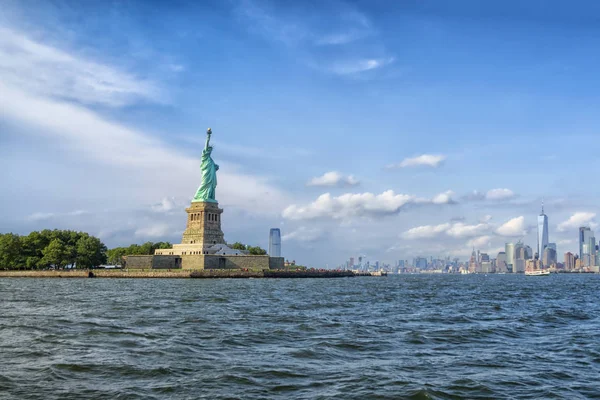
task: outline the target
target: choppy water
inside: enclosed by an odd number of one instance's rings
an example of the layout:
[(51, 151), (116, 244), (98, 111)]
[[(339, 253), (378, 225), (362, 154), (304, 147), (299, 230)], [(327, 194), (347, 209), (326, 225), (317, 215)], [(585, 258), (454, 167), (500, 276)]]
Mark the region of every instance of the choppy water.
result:
[(562, 275), (547, 277), (503, 276), (401, 276), (325, 279), (272, 280), (86, 279), (0, 279), (0, 398), (39, 399), (140, 399), (245, 398), (361, 399), (558, 398), (600, 398), (600, 276)]

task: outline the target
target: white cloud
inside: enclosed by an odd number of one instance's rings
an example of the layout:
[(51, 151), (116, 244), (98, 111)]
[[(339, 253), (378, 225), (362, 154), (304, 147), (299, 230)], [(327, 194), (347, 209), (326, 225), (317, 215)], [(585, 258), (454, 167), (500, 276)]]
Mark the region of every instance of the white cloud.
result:
[(398, 168), (415, 167), (422, 166), (431, 167), (435, 168), (440, 166), (447, 157), (444, 155), (438, 155), (425, 154), (411, 158), (406, 158), (401, 162), (397, 164), (393, 164), (388, 166), (388, 168)]
[(496, 229), (496, 233), (501, 236), (513, 237), (520, 236), (525, 236), (527, 233), (527, 228), (525, 225), (525, 220), (523, 216), (519, 216), (511, 219)]
[(416, 205), (435, 204), (451, 204), (453, 200), (448, 196), (443, 196), (437, 195), (432, 199), (426, 199), (404, 194), (395, 194), (393, 190), (388, 190), (378, 195), (368, 192), (356, 194), (348, 193), (333, 198), (329, 192), (319, 196), (315, 201), (304, 206), (291, 205), (284, 209), (283, 214), (284, 218), (292, 220), (299, 220), (320, 218), (345, 219), (355, 217), (372, 216), (370, 217), (396, 214), (406, 206), (412, 204)]
[(412, 228), (402, 234), (402, 237), (407, 239), (424, 238), (431, 238), (443, 235), (449, 236), (455, 238), (465, 238), (478, 236), (490, 230), (491, 227), (487, 224), (483, 223), (475, 225), (469, 225), (462, 222), (456, 222), (452, 223), (448, 223), (436, 225), (428, 225)]
[(187, 202), (181, 201), (174, 197), (165, 197), (160, 202), (153, 205), (151, 207), (153, 211), (163, 213), (168, 213), (172, 211), (181, 211), (187, 206)]
[(451, 226), (449, 223), (444, 223), (446, 224), (420, 226), (412, 228), (406, 231), (401, 236), (406, 239), (411, 239), (432, 238), (437, 236), (447, 231)]
[(318, 228), (309, 228), (302, 226), (298, 228), (298, 229), (286, 234), (282, 235), (282, 241), (314, 242), (319, 239), (323, 236), (323, 231)]
[(510, 199), (514, 197), (515, 197), (515, 194), (512, 190), (504, 188), (498, 188), (496, 189), (492, 189), (487, 192), (485, 196), (486, 200), (497, 201)]
[(492, 237), (487, 235), (485, 235), (470, 240), (467, 242), (467, 246), (473, 248), (471, 247), (478, 248), (489, 248), (491, 244), (491, 241)]
[(309, 186), (354, 186), (359, 184), (359, 181), (355, 177), (351, 175), (345, 176), (340, 173), (336, 171), (328, 172), (321, 176), (312, 178), (307, 184)]
[(437, 204), (452, 204), (456, 203), (453, 199), (452, 197), (454, 196), (454, 192), (450, 190), (446, 191), (437, 195), (432, 199), (432, 203)]
[(479, 241), (484, 241), (484, 238), (491, 238), (490, 234), (495, 233), (501, 236), (518, 236), (525, 235), (527, 232), (524, 222), (524, 217), (517, 217), (507, 222), (494, 230), (495, 226), (489, 223), (489, 219), (486, 221), (471, 225), (463, 222), (455, 222), (436, 225), (427, 225), (415, 227), (403, 232), (402, 237), (406, 239), (425, 238), (429, 238), (445, 236), (457, 239), (466, 238), (475, 238), (479, 237)]
[(415, 202), (415, 197), (403, 194), (395, 194), (391, 189), (378, 195), (370, 193), (353, 194), (349, 193), (337, 197), (333, 197), (328, 193), (324, 194), (318, 197), (315, 201), (304, 206), (291, 205), (284, 209), (283, 214), (284, 218), (295, 220), (310, 219), (327, 217), (325, 218), (341, 219), (351, 217), (397, 213), (402, 207), (411, 202)]
[(128, 73), (98, 63), (74, 56), (60, 49), (43, 44), (31, 39), (19, 32), (0, 27), (0, 76), (3, 82), (38, 95), (52, 96), (56, 98), (74, 100), (88, 104), (100, 104), (110, 106), (122, 106), (143, 99), (161, 102), (164, 96), (153, 83), (139, 79)]
[(593, 229), (598, 226), (595, 221), (596, 213), (590, 212), (576, 212), (567, 220), (560, 223), (557, 228), (559, 232), (563, 232), (571, 230), (575, 230), (582, 226), (588, 226)]
[(457, 238), (464, 238), (476, 236), (481, 234), (489, 230), (490, 226), (486, 223), (482, 223), (475, 225), (470, 225), (459, 222), (454, 224), (453, 224), (451, 228), (446, 232), (449, 236)]

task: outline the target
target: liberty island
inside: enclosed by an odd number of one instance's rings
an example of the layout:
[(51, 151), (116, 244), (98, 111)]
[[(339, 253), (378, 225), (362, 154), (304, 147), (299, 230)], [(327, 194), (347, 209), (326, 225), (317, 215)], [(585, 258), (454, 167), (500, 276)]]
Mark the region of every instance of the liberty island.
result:
[(219, 166), (212, 158), (213, 148), (210, 144), (212, 131), (209, 127), (206, 134), (206, 142), (202, 151), (200, 168), (201, 174), (201, 181), (189, 207), (185, 209), (187, 216), (187, 224), (180, 244), (175, 244), (169, 249), (157, 249), (154, 255), (144, 256), (127, 256), (124, 267), (130, 269), (176, 269), (199, 270), (254, 270), (259, 271), (273, 269), (282, 269), (284, 265), (284, 257), (271, 257), (267, 255), (252, 255), (246, 250), (234, 249), (227, 244), (221, 226), (221, 217), (223, 210), (216, 199), (217, 173)]

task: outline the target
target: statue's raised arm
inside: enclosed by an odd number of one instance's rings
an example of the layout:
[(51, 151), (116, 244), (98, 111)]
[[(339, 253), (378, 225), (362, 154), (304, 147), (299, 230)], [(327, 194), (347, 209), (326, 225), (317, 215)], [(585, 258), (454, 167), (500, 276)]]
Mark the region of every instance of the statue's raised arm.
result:
[(211, 128), (208, 128), (207, 133), (207, 137), (204, 150), (207, 150), (209, 146), (210, 139), (212, 134), (212, 132)]

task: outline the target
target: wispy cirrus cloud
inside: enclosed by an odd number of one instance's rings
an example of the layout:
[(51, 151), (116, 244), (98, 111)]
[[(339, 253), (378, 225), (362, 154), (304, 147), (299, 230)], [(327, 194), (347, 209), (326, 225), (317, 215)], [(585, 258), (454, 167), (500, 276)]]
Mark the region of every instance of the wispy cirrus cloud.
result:
[(309, 8), (284, 7), (276, 3), (269, 3), (259, 0), (245, 0), (238, 3), (237, 14), (248, 26), (249, 30), (270, 40), (283, 44), (296, 53), (307, 65), (320, 71), (346, 77), (351, 77), (380, 69), (394, 63), (395, 59), (387, 50), (377, 34), (377, 30), (367, 15), (359, 10), (355, 5), (342, 1), (331, 3), (315, 3), (317, 7)]
[[(178, 198), (192, 197), (194, 188), (189, 186), (189, 182), (197, 182), (197, 160), (157, 139), (153, 135), (109, 119), (88, 105), (100, 104), (115, 107), (142, 101), (156, 101), (156, 85), (119, 72), (113, 66), (90, 62), (64, 50), (36, 42), (23, 33), (1, 27), (0, 39), (0, 118), (20, 127), (23, 134), (57, 143), (60, 148), (68, 150), (66, 162), (92, 164), (106, 166), (106, 174), (113, 174), (111, 195), (135, 191), (135, 199), (163, 198), (166, 193)], [(242, 173), (226, 167), (220, 170), (218, 191), (228, 203), (259, 212), (279, 214), (284, 204), (290, 204), (283, 192), (270, 184), (266, 178)], [(30, 157), (47, 158), (48, 149), (27, 145)], [(265, 205), (263, 199), (269, 195), (270, 205)], [(23, 68), (17, 70), (19, 64), (25, 64)], [(80, 189), (73, 187), (73, 193)]]
[(333, 63), (330, 68), (331, 72), (341, 75), (351, 75), (376, 69), (390, 64), (394, 62), (394, 57), (387, 57), (389, 58), (369, 59), (364, 59), (346, 60), (338, 62)]
[(64, 50), (33, 40), (21, 32), (0, 26), (0, 74), (3, 82), (35, 94), (76, 101), (86, 104), (97, 104), (114, 107), (118, 107), (142, 100), (162, 102), (165, 96), (155, 83), (135, 77), (133, 74), (93, 61), (73, 55)]
[(437, 168), (448, 158), (444, 155), (423, 154), (423, 155), (418, 156), (410, 158), (406, 158), (402, 161), (400, 163), (387, 165), (387, 168), (396, 168), (419, 167), (428, 167)]
[(60, 213), (52, 212), (37, 212), (30, 215), (26, 217), (27, 220), (37, 222), (44, 221), (48, 221), (54, 219), (68, 217), (75, 217), (84, 215), (89, 213), (84, 210), (75, 210), (73, 211)]

